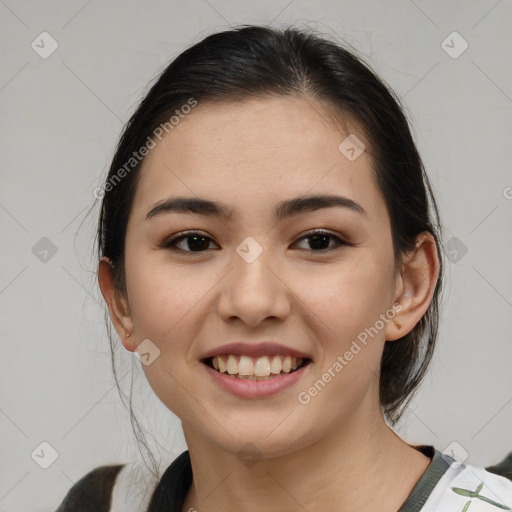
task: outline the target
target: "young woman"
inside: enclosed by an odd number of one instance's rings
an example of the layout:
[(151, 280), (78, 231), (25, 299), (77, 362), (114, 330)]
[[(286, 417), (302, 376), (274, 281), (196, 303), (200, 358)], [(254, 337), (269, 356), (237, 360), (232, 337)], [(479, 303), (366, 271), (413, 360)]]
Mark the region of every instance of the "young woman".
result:
[[(401, 439), (392, 429), (426, 372), (436, 342), (442, 274), (439, 221), (430, 186), (398, 99), (359, 58), (336, 44), (305, 30), (244, 26), (210, 36), (179, 55), (160, 76), (125, 127), (106, 181), (99, 223), (99, 284), (116, 331), (126, 350), (137, 352), (150, 386), (162, 403), (180, 418), (188, 448), (167, 469), (144, 505), (148, 511), (294, 511), (347, 510), (391, 512), (421, 511), (511, 510), (512, 482), (479, 467), (458, 463), (432, 446), (414, 446)], [(58, 510), (121, 510), (138, 510), (134, 504), (123, 503), (122, 465), (97, 468), (74, 486)]]

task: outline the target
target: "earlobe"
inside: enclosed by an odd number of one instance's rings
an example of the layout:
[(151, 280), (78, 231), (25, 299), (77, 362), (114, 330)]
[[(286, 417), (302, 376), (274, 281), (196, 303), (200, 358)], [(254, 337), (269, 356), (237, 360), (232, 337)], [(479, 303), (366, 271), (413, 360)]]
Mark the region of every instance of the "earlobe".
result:
[(386, 340), (396, 340), (403, 337), (413, 329), (429, 308), (436, 287), (440, 267), (435, 239), (430, 233), (424, 232), (417, 236), (415, 248), (404, 259), (400, 273), (397, 277), (397, 295), (395, 299), (401, 306), (400, 310), (386, 327)]
[(133, 330), (133, 322), (131, 317), (127, 299), (115, 288), (113, 276), (113, 266), (111, 261), (106, 257), (102, 257), (99, 262), (98, 267), (98, 281), (101, 292), (108, 307), (111, 320), (114, 327), (124, 347), (128, 350), (132, 352), (137, 348), (133, 339), (129, 341), (129, 337)]

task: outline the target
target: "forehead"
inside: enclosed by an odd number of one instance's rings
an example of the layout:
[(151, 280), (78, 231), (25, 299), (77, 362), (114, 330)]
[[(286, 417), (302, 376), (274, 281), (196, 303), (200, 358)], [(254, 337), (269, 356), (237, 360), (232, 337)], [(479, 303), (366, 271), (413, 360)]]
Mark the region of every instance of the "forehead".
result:
[(294, 197), (311, 193), (339, 193), (368, 205), (364, 207), (379, 215), (379, 194), (372, 173), (370, 159), (366, 151), (352, 161), (338, 148), (348, 135), (353, 134), (368, 147), (368, 142), (360, 129), (353, 123), (348, 123), (345, 131), (339, 123), (333, 124), (328, 106), (311, 99), (296, 97), (272, 97), (225, 103), (200, 103), (187, 115), (149, 152), (143, 163), (132, 212), (138, 216), (145, 215), (153, 204), (165, 198), (181, 195), (206, 197), (234, 205), (235, 211), (241, 206), (255, 211), (274, 204), (270, 199)]

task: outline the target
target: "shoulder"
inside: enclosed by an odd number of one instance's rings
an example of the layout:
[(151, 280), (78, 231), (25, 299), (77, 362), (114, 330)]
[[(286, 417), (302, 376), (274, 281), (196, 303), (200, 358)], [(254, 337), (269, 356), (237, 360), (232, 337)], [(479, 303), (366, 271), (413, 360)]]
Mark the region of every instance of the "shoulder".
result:
[(449, 512), (466, 510), (470, 507), (473, 512), (498, 512), (502, 510), (512, 510), (512, 481), (500, 475), (493, 473), (482, 467), (469, 464), (464, 464), (454, 461), (440, 479), (423, 507), (421, 512)]
[(141, 512), (146, 510), (155, 483), (153, 476), (140, 464), (128, 463), (116, 465), (104, 465), (94, 468), (73, 485), (66, 495), (56, 512)]
[(491, 472), (505, 477), (512, 480), (512, 451), (499, 463), (491, 466), (486, 467), (487, 470)]
[(89, 512), (93, 510), (97, 512), (109, 512), (112, 499), (112, 494), (117, 478), (119, 474), (126, 464), (119, 464), (117, 465), (105, 465), (99, 466), (90, 471), (73, 485), (66, 495), (56, 511), (57, 512)]
[(94, 468), (73, 485), (58, 508), (55, 512), (145, 512), (149, 510), (162, 510), (174, 503), (182, 503), (183, 498), (190, 485), (192, 477), (188, 451), (185, 451), (173, 461), (165, 471), (161, 480), (153, 475), (143, 463), (130, 463), (114, 465), (104, 465)]

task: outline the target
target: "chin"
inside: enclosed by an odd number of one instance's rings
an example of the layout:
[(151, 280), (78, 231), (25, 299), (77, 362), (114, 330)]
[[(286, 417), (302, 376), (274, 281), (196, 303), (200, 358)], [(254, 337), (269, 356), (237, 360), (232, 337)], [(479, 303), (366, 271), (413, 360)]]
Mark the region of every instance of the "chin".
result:
[(273, 414), (271, 419), (263, 414), (259, 415), (251, 415), (246, 413), (243, 418), (233, 418), (227, 422), (225, 418), (219, 418), (219, 423), (226, 427), (226, 431), (215, 422), (214, 431), (203, 432), (204, 437), (210, 438), (210, 442), (217, 445), (223, 449), (242, 459), (246, 456), (255, 458), (268, 459), (284, 456), (306, 447), (321, 439), (322, 433), (312, 425), (308, 425), (306, 421), (301, 421), (297, 418), (293, 418), (293, 413), (289, 415), (288, 419), (282, 420), (288, 416), (281, 412), (278, 421)]

